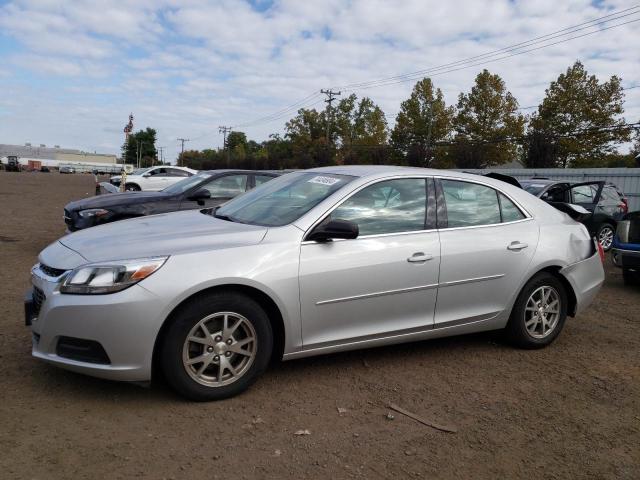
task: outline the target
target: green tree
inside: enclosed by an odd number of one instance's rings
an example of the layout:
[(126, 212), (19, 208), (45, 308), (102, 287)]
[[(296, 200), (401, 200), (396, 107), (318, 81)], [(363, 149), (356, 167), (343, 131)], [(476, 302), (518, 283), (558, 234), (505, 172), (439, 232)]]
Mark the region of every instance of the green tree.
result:
[(396, 153), (410, 165), (427, 167), (436, 165), (442, 166), (447, 164), (447, 149), (433, 148), (436, 143), (450, 140), (452, 132), (454, 109), (446, 106), (442, 92), (439, 88), (435, 89), (430, 78), (425, 78), (416, 83), (410, 97), (401, 104), (400, 111), (396, 118), (396, 123), (391, 134), (391, 143)]
[(157, 152), (155, 145), (156, 141), (156, 130), (148, 127), (144, 130), (140, 130), (137, 132), (129, 135), (128, 140), (122, 147), (122, 157), (124, 163), (130, 164), (142, 167), (147, 167), (158, 163)]
[(335, 110), (334, 120), (335, 124), (335, 134), (338, 145), (338, 156), (337, 163), (346, 164), (363, 164), (380, 163), (381, 158), (387, 150), (388, 132), (386, 118), (383, 111), (370, 98), (364, 97), (358, 103), (356, 94), (353, 94), (341, 100)]
[(329, 165), (334, 163), (334, 149), (333, 142), (326, 143), (326, 114), (323, 112), (319, 112), (314, 109), (300, 109), (297, 115), (286, 123), (285, 128), (285, 138), (291, 142), (292, 155), (296, 158), (298, 168), (311, 168), (317, 166)]
[(453, 154), (457, 166), (463, 168), (483, 168), (494, 165), (499, 165), (515, 160), (518, 156), (518, 146), (517, 141), (502, 141), (506, 138), (521, 137), (524, 131), (525, 117), (518, 113), (518, 103), (514, 96), (506, 89), (505, 83), (500, 76), (491, 73), (485, 69), (476, 76), (474, 85), (469, 93), (459, 95), (454, 125), (456, 132)]
[[(569, 167), (589, 167), (602, 166), (603, 157), (616, 152), (616, 145), (629, 140), (629, 130), (618, 128), (626, 122), (622, 119), (624, 95), (618, 76), (612, 76), (608, 81), (601, 83), (595, 75), (589, 75), (581, 62), (577, 61), (547, 87), (545, 97), (531, 121), (529, 131), (530, 137), (539, 133), (555, 140), (557, 151), (555, 158), (555, 166), (564, 168)], [(535, 158), (526, 162), (536, 162)]]

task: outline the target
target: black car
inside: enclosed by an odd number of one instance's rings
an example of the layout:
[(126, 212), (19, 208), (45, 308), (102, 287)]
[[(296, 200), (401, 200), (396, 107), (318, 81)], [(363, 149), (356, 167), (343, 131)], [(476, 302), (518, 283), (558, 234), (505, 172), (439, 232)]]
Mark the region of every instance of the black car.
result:
[(594, 181), (578, 183), (573, 183), (537, 178), (519, 181), (523, 189), (549, 203), (569, 203), (578, 205), (583, 207), (591, 213), (583, 222), (591, 234), (597, 237), (604, 250), (608, 251), (612, 245), (617, 224), (628, 211), (627, 200), (622, 193), (615, 185), (601, 181)]
[(215, 207), (237, 196), (278, 176), (284, 172), (232, 170), (216, 170), (212, 171), (202, 171), (158, 192), (125, 192), (94, 196), (67, 204), (64, 210), (64, 219), (70, 232), (102, 224), (134, 217), (184, 210)]

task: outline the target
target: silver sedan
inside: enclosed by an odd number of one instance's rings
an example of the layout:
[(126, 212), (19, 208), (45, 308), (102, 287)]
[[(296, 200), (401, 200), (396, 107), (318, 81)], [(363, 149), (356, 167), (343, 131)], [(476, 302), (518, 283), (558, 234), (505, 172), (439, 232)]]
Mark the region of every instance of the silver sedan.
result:
[(170, 385), (181, 394), (195, 400), (222, 399), (242, 392), (264, 371), (271, 359), (291, 359), (320, 354), (492, 330), (504, 330), (505, 337), (517, 347), (536, 348), (547, 346), (560, 334), (567, 316), (575, 316), (590, 304), (603, 283), (602, 253), (583, 225), (526, 192), (498, 180), (454, 172), (413, 168), (352, 166), (323, 168), (287, 174), (233, 200), (216, 210), (191, 211), (151, 216), (109, 224), (65, 236), (42, 251), (32, 271), (33, 287), (25, 301), (26, 320), (33, 332), (33, 356), (64, 368), (104, 378), (140, 382), (149, 382), (155, 369), (161, 370)]

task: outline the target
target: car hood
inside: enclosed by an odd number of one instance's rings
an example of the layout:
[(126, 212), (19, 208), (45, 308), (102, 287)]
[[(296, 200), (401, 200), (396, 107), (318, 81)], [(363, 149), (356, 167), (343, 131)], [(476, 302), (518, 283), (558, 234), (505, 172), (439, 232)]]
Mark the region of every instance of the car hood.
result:
[[(218, 219), (197, 210), (148, 216), (102, 225), (70, 234), (60, 239), (56, 248), (54, 243), (40, 255), (49, 259), (47, 264), (56, 268), (69, 268), (70, 258), (68, 248), (86, 260), (80, 263), (105, 261), (171, 255), (204, 250), (223, 249), (257, 244), (261, 242), (267, 231), (266, 227), (242, 224)], [(64, 256), (65, 265), (59, 265), (46, 250), (60, 248), (60, 257)]]
[(162, 192), (139, 192), (121, 192), (95, 196), (72, 202), (66, 205), (65, 209), (69, 212), (94, 208), (107, 208), (111, 206), (128, 205), (139, 204), (158, 201), (169, 198), (173, 195)]

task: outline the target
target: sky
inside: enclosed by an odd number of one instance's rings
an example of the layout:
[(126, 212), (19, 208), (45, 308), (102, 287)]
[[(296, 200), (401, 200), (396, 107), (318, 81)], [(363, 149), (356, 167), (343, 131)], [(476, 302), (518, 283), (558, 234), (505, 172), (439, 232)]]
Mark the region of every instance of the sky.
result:
[[(476, 60), (430, 71), (435, 86), (441, 88), (449, 105), (455, 103), (460, 92), (469, 91), (478, 72), (484, 68), (501, 76), (522, 107), (538, 106), (550, 82), (578, 59), (603, 81), (617, 74), (626, 88), (640, 85), (640, 13), (634, 1), (532, 0), (439, 1), (417, 0), (212, 0), (25, 0), (0, 3), (0, 143), (57, 145), (93, 152), (119, 154), (129, 113), (134, 114), (134, 129), (154, 127), (166, 159), (174, 161), (181, 148), (177, 138), (187, 138), (186, 149), (220, 148), (222, 141), (218, 126), (234, 126), (259, 142), (273, 133), (284, 133), (284, 125), (299, 107), (325, 108), (319, 90), (330, 88), (372, 98), (385, 112), (390, 124), (420, 75), (357, 87), (352, 85), (440, 67), (476, 56)], [(546, 37), (541, 43), (527, 44), (532, 51), (509, 56), (513, 51), (486, 57), (482, 55), (617, 12), (621, 12), (600, 25), (586, 26), (571, 35)], [(631, 122), (640, 121), (640, 88), (626, 89), (625, 118)], [(567, 37), (585, 35), (566, 42)], [(558, 42), (545, 48), (532, 48)], [(525, 114), (536, 110), (523, 108)]]

